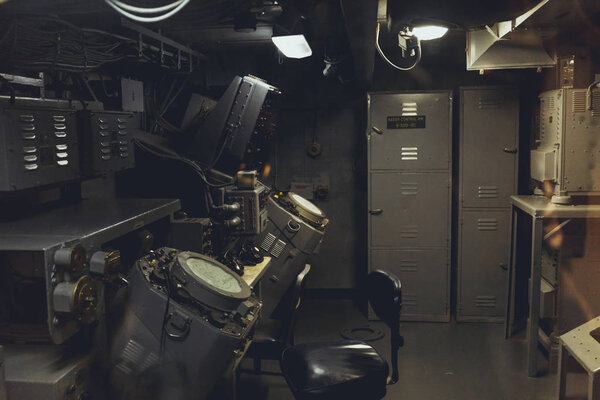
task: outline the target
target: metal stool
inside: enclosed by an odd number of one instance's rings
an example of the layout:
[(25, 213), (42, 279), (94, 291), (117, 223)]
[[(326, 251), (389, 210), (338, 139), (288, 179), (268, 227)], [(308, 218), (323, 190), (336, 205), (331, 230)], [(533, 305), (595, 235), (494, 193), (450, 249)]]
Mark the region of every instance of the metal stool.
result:
[(559, 353), (558, 388), (558, 400), (565, 400), (566, 387), (567, 365), (568, 357), (571, 356), (585, 369), (589, 376), (588, 387), (588, 400), (600, 400), (600, 317), (597, 317), (562, 335), (559, 339), (560, 344)]

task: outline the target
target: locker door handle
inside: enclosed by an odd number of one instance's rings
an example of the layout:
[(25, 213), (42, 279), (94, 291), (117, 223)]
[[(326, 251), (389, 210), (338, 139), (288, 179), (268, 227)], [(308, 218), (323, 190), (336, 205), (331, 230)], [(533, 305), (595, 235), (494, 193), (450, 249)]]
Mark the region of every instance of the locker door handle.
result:
[(378, 134), (381, 135), (384, 133), (381, 129), (375, 126), (372, 126), (372, 130)]
[(518, 150), (516, 149), (518, 148), (511, 148), (505, 147), (503, 150), (505, 153), (516, 154)]
[(508, 269), (507, 265), (505, 263), (501, 262), (500, 264), (499, 262), (499, 266), (502, 270), (507, 271)]
[(383, 209), (379, 208), (371, 210), (369, 210), (369, 214), (372, 215), (379, 215), (383, 213)]

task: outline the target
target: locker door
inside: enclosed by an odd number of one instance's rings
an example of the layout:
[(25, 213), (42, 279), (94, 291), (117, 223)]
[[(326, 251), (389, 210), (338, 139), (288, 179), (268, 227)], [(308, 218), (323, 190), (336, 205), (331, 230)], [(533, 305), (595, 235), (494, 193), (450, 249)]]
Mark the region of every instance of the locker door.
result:
[(382, 269), (392, 272), (400, 279), (402, 286), (402, 302), (403, 306), (401, 316), (402, 320), (436, 321), (449, 321), (449, 292), (448, 288), (449, 266), (448, 249), (414, 250), (376, 249), (371, 252), (371, 263), (372, 269)]
[(370, 139), (370, 169), (375, 170), (447, 170), (449, 167), (451, 139), (451, 96), (449, 91), (436, 93), (370, 94), (369, 98), (370, 126), (378, 129), (381, 134), (373, 130)]
[(460, 227), (459, 282), (459, 317), (502, 317), (505, 312), (509, 239), (510, 210), (491, 211), (487, 210), (463, 210)]
[(509, 196), (516, 193), (516, 170), (518, 157), (516, 153), (518, 137), (518, 99), (516, 91), (510, 88), (474, 89), (461, 89), (461, 164), (460, 173), (461, 183), (460, 187), (462, 206), (483, 208), (488, 207), (509, 207)]
[(369, 244), (373, 247), (448, 247), (449, 229), (448, 225), (450, 196), (449, 174), (444, 172), (405, 173), (396, 172), (392, 173), (371, 173), (370, 182), (371, 211), (381, 208), (381, 215), (370, 215), (369, 219), (371, 236)]

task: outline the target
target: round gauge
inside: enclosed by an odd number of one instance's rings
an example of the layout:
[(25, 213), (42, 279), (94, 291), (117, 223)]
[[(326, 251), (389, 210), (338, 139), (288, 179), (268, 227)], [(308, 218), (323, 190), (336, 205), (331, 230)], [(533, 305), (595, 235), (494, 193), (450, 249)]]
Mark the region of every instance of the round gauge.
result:
[(315, 205), (311, 202), (297, 194), (290, 192), (289, 194), (290, 200), (296, 204), (296, 205), (301, 207), (307, 211), (318, 216), (323, 216), (323, 212)]
[(173, 265), (170, 272), (171, 284), (177, 294), (185, 298), (191, 298), (211, 308), (224, 311), (234, 311), (240, 303), (250, 297), (251, 289), (241, 278), (226, 266), (211, 258), (198, 253), (184, 251), (177, 254), (177, 261)]
[(234, 276), (213, 263), (201, 258), (187, 258), (187, 265), (194, 276), (212, 286), (227, 292), (234, 293), (240, 293), (242, 289), (240, 284), (234, 277)]
[(321, 228), (325, 226), (329, 221), (325, 218), (325, 214), (315, 205), (311, 202), (299, 195), (290, 191), (287, 196), (288, 200), (293, 206), (298, 215), (311, 223), (321, 227)]

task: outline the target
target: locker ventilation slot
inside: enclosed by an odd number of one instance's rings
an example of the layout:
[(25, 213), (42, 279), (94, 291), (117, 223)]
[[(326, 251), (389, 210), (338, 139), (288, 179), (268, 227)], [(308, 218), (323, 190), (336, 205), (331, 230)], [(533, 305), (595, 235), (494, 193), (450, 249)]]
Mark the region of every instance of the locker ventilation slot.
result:
[(414, 103), (403, 103), (402, 106), (402, 116), (414, 116), (418, 115), (417, 108), (417, 103), (412, 102)]
[(577, 92), (573, 92), (572, 105), (572, 112), (576, 113), (579, 112), (585, 112), (586, 108), (586, 92), (582, 91), (575, 91)]
[(481, 198), (498, 198), (498, 187), (496, 186), (479, 186), (478, 189), (478, 197)]
[(599, 116), (600, 114), (600, 90), (594, 90), (592, 93), (592, 116)]
[(476, 307), (483, 308), (495, 308), (496, 306), (496, 297), (494, 296), (477, 296), (476, 299), (475, 303)]
[(549, 97), (548, 100), (547, 104), (547, 108), (550, 110), (553, 110), (555, 105), (554, 102), (554, 97)]
[(417, 238), (418, 236), (418, 230), (417, 226), (405, 226), (401, 228), (400, 235), (401, 238)]
[(498, 220), (493, 218), (482, 218), (478, 219), (477, 227), (478, 231), (497, 231), (498, 229)]
[(413, 196), (418, 195), (418, 183), (401, 183), (401, 194), (407, 196)]
[(401, 160), (406, 161), (414, 161), (418, 160), (418, 147), (402, 147), (401, 150)]
[(402, 298), (402, 305), (405, 306), (417, 306), (417, 294), (403, 293)]
[(418, 268), (418, 262), (415, 260), (400, 260), (399, 270), (402, 272), (416, 272)]
[(478, 98), (478, 108), (481, 109), (488, 109), (499, 108), (502, 103), (502, 102), (501, 98), (497, 97), (483, 97), (483, 96)]

